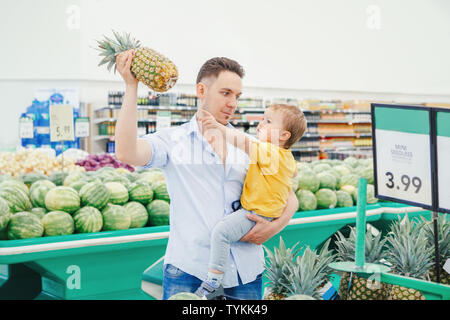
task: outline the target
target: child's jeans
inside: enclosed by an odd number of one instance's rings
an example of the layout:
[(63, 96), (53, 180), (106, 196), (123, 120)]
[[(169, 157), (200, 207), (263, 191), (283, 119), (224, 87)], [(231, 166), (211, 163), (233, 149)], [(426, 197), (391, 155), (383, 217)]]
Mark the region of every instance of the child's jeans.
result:
[(239, 241), (256, 223), (245, 216), (248, 214), (253, 214), (272, 222), (273, 219), (259, 215), (252, 211), (248, 211), (242, 208), (226, 216), (220, 221), (217, 224), (214, 228), (211, 235), (211, 247), (209, 265), (209, 269), (215, 269), (223, 273), (230, 254), (231, 243)]

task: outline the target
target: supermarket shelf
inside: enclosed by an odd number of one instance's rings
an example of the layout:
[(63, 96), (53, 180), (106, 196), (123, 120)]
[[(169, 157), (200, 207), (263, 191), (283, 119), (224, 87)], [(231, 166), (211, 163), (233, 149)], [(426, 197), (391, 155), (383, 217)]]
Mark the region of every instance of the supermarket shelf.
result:
[(359, 138), (368, 137), (372, 137), (372, 134), (370, 133), (338, 133), (334, 134), (319, 134), (318, 137), (320, 138), (324, 138), (341, 137), (354, 137)]
[(358, 123), (365, 124), (369, 124), (372, 122), (368, 120), (331, 120), (333, 119), (327, 120), (322, 119), (320, 120), (307, 120), (309, 124), (310, 123), (336, 123), (353, 124)]
[[(92, 122), (95, 124), (97, 124), (105, 122), (115, 122), (118, 120), (115, 118), (98, 118), (100, 119), (96, 119)], [(182, 123), (190, 121), (190, 119), (186, 119), (182, 118), (184, 119), (172, 119), (171, 122), (174, 123)], [(142, 122), (153, 123), (157, 122), (157, 120), (149, 119), (138, 119), (138, 122)]]
[(356, 114), (371, 114), (371, 111), (369, 110), (363, 110), (343, 109), (337, 109), (335, 110), (303, 110), (302, 109), (303, 113), (320, 114), (330, 114), (337, 113)]
[[(162, 106), (142, 105), (138, 105), (138, 109), (145, 110), (197, 110), (197, 107), (191, 106)], [(111, 109), (120, 109), (122, 105), (109, 105), (107, 106), (98, 108), (93, 111), (96, 111)]]
[(113, 141), (114, 141), (115, 137), (114, 136), (104, 135), (98, 135), (93, 137), (94, 141), (108, 140)]
[(304, 147), (300, 148), (291, 148), (291, 151), (294, 152), (316, 152), (320, 151), (320, 148), (318, 147)]

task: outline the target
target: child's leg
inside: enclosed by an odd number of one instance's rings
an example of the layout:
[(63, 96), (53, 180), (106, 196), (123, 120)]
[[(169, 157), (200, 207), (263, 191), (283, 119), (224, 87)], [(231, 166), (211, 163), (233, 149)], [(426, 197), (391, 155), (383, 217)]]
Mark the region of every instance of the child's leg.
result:
[(230, 253), (231, 243), (239, 241), (256, 223), (250, 220), (246, 216), (249, 212), (244, 209), (240, 209), (225, 217), (214, 227), (211, 236), (211, 244), (209, 265), (208, 280), (206, 281), (220, 285), (222, 281), (225, 269)]

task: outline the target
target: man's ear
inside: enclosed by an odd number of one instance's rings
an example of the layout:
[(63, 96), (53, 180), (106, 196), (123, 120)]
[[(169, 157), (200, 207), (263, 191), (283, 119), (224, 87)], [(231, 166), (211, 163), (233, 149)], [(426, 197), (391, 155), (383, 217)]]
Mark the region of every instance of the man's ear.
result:
[(205, 98), (207, 88), (205, 84), (201, 82), (196, 85), (196, 93), (198, 98), (200, 99), (204, 99), (204, 96)]

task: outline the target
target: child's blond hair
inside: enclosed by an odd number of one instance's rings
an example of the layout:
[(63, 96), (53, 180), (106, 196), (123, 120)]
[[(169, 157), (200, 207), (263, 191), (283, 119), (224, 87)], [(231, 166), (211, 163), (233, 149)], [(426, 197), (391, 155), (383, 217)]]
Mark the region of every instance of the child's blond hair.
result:
[(299, 141), (305, 132), (307, 127), (307, 122), (305, 117), (303, 113), (299, 107), (293, 105), (281, 104), (274, 104), (268, 107), (272, 109), (272, 110), (281, 112), (283, 116), (283, 129), (291, 133), (291, 137), (286, 141), (283, 147), (288, 149), (298, 141)]

